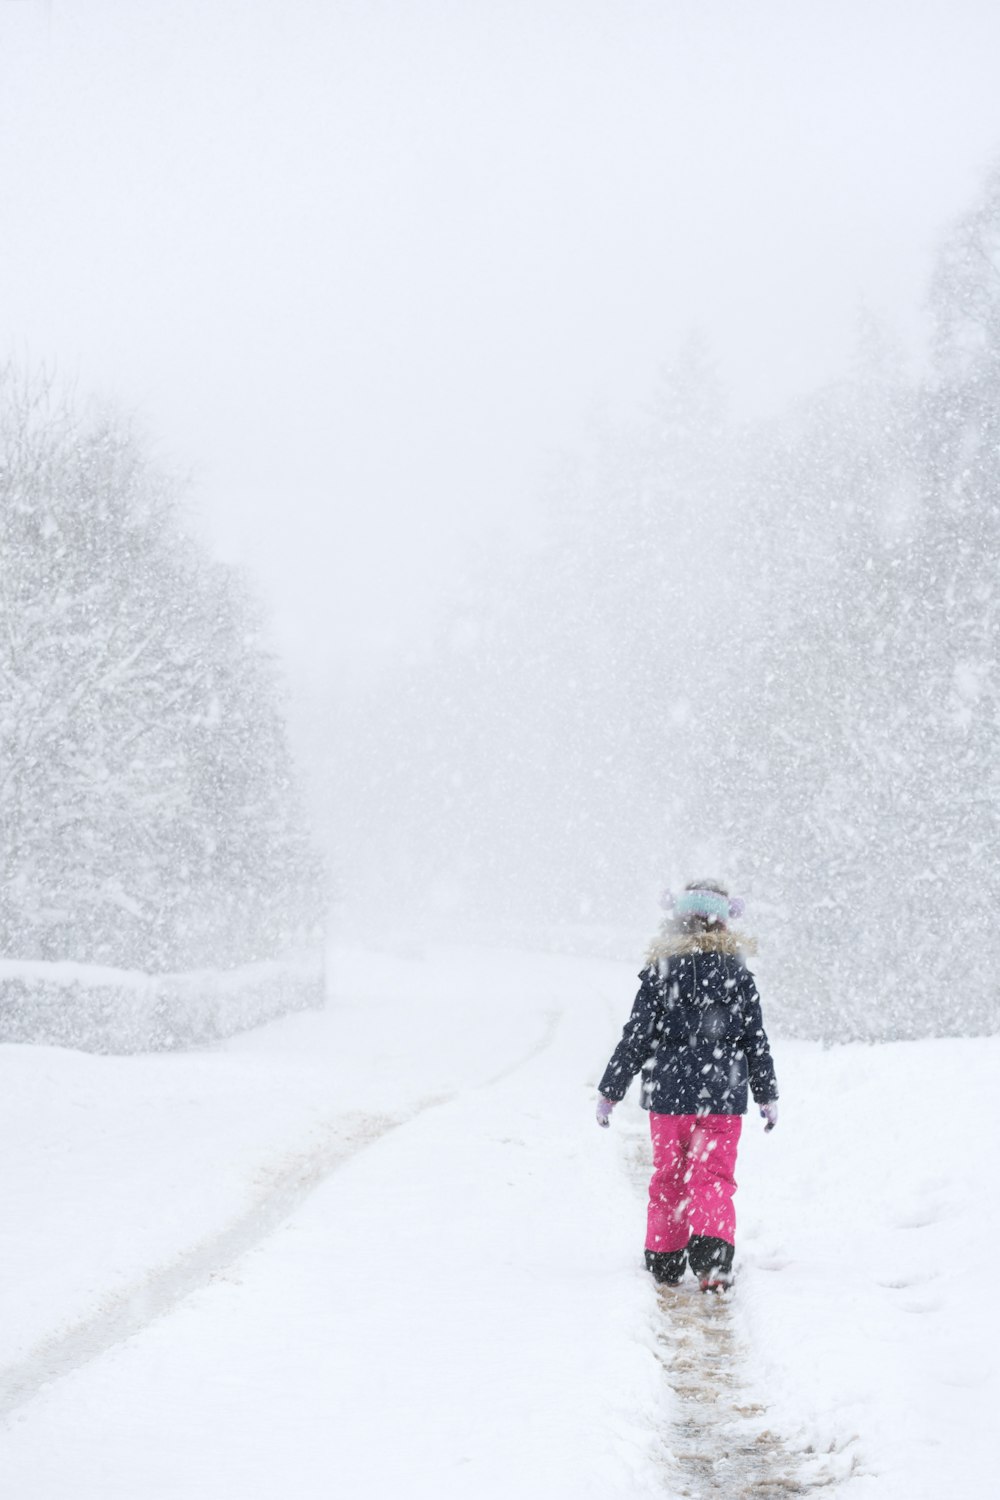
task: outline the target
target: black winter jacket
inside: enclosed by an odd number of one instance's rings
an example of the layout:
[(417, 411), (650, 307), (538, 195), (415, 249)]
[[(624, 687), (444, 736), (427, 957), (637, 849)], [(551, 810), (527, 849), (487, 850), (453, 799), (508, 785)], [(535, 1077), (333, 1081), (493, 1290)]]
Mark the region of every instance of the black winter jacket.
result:
[(652, 951), (650, 964), (640, 973), (641, 985), (619, 1043), (598, 1086), (607, 1098), (620, 1102), (637, 1072), (645, 1066), (642, 1106), (660, 1114), (745, 1114), (749, 1087), (758, 1105), (777, 1098), (775, 1074), (754, 979), (737, 950), (733, 935), (727, 931), (667, 939)]

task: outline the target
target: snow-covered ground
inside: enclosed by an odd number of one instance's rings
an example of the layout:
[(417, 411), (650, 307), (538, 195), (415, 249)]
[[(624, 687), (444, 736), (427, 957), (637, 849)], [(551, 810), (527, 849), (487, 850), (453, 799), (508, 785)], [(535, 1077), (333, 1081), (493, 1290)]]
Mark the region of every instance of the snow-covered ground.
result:
[[(739, 1284), (725, 1307), (684, 1291), (658, 1299), (642, 1268), (644, 1116), (627, 1104), (603, 1133), (592, 1120), (593, 1088), (633, 996), (629, 965), (491, 951), (336, 953), (332, 1005), (195, 1054), (111, 1059), (49, 1049), (0, 1047), (2, 1305), (0, 1314), (0, 1484), (15, 1500), (165, 1500), (225, 1494), (244, 1500), (470, 1496), (574, 1497), (764, 1494), (769, 1470), (859, 1500), (993, 1497), (998, 1324), (985, 1271), (1000, 1228), (994, 1188), (999, 1130), (992, 1102), (1000, 1039), (823, 1049), (773, 1037), (782, 1091), (782, 1123), (767, 1139), (749, 1115), (740, 1160)], [(740, 1450), (757, 1455), (739, 1477)]]

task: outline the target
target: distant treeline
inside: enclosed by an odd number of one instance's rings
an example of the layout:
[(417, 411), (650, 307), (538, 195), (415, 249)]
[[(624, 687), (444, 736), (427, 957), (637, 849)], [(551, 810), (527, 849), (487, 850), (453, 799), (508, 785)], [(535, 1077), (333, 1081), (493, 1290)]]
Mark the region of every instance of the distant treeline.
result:
[(412, 663), (359, 727), (371, 817), (383, 830), (378, 856), (403, 890), (433, 889), (427, 871), (438, 877), (443, 902), (506, 918), (633, 920), (672, 875), (727, 874), (747, 895), (779, 1027), (830, 1039), (996, 1031), (1000, 1017), (1000, 169), (942, 245), (929, 293), (934, 335), (920, 374), (910, 372), (875, 319), (861, 319), (854, 371), (769, 422), (734, 422), (705, 351), (695, 340), (665, 377), (643, 423), (628, 435), (601, 433), (555, 487), (548, 536), (527, 559), (471, 568), (461, 583), (458, 615), (432, 664)]

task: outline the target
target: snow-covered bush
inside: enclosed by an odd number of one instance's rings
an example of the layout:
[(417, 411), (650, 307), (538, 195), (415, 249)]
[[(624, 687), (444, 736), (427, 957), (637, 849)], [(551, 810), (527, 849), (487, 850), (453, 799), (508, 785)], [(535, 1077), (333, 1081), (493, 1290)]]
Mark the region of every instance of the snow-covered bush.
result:
[(322, 1007), (326, 995), (321, 951), (309, 955), (248, 965), (234, 970), (152, 975), (72, 962), (14, 961), (0, 959), (0, 1043), (29, 1043), (116, 1054), (179, 1049), (208, 1044), (294, 1011)]
[(242, 964), (297, 947), (322, 916), (322, 876), (298, 810), (271, 662), (262, 646), (257, 613), (239, 577), (210, 559), (184, 528), (173, 482), (158, 470), (127, 423), (108, 412), (75, 413), (46, 380), (25, 379), (9, 369), (0, 380), (0, 660), (0, 954), (20, 959), (71, 959), (151, 972)]

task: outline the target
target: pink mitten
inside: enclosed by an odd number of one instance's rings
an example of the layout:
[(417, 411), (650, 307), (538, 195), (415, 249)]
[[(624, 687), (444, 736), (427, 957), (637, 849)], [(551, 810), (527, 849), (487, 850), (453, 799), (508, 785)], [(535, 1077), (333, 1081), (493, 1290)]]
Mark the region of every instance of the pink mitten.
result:
[(596, 1108), (596, 1118), (599, 1125), (604, 1128), (609, 1127), (611, 1114), (615, 1106), (615, 1102), (600, 1094)]

